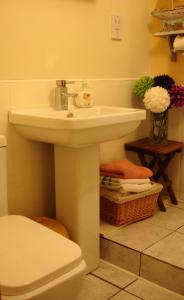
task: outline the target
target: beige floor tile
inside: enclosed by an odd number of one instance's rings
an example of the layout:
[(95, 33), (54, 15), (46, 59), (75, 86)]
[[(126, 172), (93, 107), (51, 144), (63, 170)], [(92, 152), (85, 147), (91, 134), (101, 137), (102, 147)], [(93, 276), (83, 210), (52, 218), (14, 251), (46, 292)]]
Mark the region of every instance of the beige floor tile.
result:
[(141, 269), (140, 276), (161, 286), (180, 294), (184, 295), (184, 270), (183, 270), (154, 258), (143, 254), (141, 260)]
[(178, 201), (178, 203), (177, 207), (184, 210), (184, 201)]
[(184, 234), (184, 226), (183, 226), (179, 228), (176, 232), (183, 234)]
[(112, 232), (116, 231), (120, 229), (120, 227), (114, 226), (106, 222), (101, 220), (100, 223), (100, 234), (105, 237), (106, 237), (106, 234), (108, 234)]
[(128, 271), (136, 274), (139, 275), (140, 259), (140, 254), (139, 252), (123, 246), (113, 242), (104, 238), (100, 238), (100, 246), (101, 258), (111, 263)]
[(138, 300), (138, 299), (140, 300), (140, 298), (139, 298), (124, 291), (122, 291), (120, 292), (110, 299), (113, 300)]
[(168, 206), (177, 208), (184, 209), (184, 201), (183, 200), (179, 200), (177, 196), (176, 194), (176, 196), (178, 203), (177, 205), (173, 204), (168, 196), (166, 196), (163, 198), (165, 206), (168, 207)]
[(146, 254), (153, 257), (178, 267), (184, 269), (184, 235), (176, 232), (175, 232), (170, 235), (166, 237), (143, 252)]
[(132, 282), (136, 280), (137, 276), (113, 265), (102, 260), (100, 262), (99, 268), (92, 272), (92, 274), (97, 276), (121, 288), (123, 288)]
[(163, 227), (163, 228), (171, 230), (175, 230), (183, 225), (184, 225), (184, 210), (176, 207), (177, 206), (167, 206), (167, 210), (166, 212), (158, 211), (154, 216), (147, 219), (145, 220), (150, 224), (152, 224)]
[(169, 234), (170, 234), (171, 231), (152, 224), (150, 224), (144, 221), (139, 221), (141, 222), (138, 222), (122, 228), (115, 232), (110, 233), (105, 235), (107, 238), (125, 246), (129, 247), (138, 251), (142, 251), (153, 244)]
[(96, 277), (92, 275), (87, 275), (84, 281), (83, 286), (79, 295), (76, 300), (106, 300), (110, 297), (114, 295), (119, 291), (120, 291), (118, 288), (104, 281), (99, 279)]
[(183, 298), (183, 296), (170, 291), (166, 289), (152, 283), (142, 279), (138, 279), (140, 280), (137, 280), (126, 288), (125, 290), (145, 300), (182, 300)]

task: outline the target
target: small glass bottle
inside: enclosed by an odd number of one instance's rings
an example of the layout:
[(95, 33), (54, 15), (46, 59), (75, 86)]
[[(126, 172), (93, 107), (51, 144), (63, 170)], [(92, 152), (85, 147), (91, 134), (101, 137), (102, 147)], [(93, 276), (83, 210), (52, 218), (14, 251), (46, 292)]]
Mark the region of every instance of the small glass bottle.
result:
[(86, 81), (85, 80), (82, 84), (82, 85), (78, 93), (78, 96), (76, 98), (76, 105), (79, 107), (84, 108), (88, 108), (93, 106), (92, 95), (88, 85)]

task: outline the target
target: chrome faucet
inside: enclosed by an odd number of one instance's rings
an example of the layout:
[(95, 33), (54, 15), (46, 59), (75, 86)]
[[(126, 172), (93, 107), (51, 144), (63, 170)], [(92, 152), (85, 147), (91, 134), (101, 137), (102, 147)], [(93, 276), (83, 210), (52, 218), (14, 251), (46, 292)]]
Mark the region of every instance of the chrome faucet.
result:
[(55, 109), (58, 110), (68, 110), (69, 108), (69, 99), (67, 98), (74, 98), (79, 94), (75, 93), (68, 93), (68, 91), (67, 84), (71, 84), (75, 83), (74, 81), (58, 80), (56, 80), (57, 88), (56, 86), (55, 93)]

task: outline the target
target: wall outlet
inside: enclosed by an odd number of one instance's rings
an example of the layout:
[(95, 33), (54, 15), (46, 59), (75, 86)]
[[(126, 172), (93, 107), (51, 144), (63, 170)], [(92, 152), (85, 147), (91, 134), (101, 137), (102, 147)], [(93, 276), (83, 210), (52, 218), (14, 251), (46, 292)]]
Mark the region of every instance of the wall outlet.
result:
[(114, 41), (114, 39), (117, 40), (121, 40), (122, 38), (122, 25), (121, 16), (119, 15), (112, 15), (111, 18), (111, 37)]

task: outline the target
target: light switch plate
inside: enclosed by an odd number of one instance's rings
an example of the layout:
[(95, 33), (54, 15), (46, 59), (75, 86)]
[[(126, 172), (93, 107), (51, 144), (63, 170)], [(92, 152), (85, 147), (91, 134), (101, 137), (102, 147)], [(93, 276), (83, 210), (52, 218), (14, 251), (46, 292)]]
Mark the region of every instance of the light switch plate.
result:
[(115, 14), (111, 16), (111, 38), (117, 40), (121, 40), (122, 38), (122, 24), (121, 15), (115, 15)]

